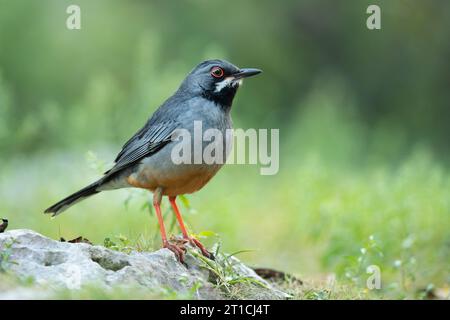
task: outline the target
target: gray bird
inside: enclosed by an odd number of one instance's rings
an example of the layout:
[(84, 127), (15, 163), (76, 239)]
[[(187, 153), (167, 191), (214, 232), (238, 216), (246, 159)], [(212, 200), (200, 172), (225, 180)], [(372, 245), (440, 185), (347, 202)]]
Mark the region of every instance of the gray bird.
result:
[[(226, 137), (232, 126), (230, 111), (234, 97), (243, 79), (261, 73), (258, 69), (241, 69), (224, 60), (207, 60), (196, 66), (186, 77), (176, 92), (159, 107), (145, 124), (131, 139), (126, 142), (117, 156), (113, 167), (105, 173), (102, 178), (46, 209), (44, 213), (51, 213), (56, 216), (76, 203), (102, 191), (131, 187), (147, 189), (153, 193), (153, 204), (159, 224), (163, 247), (169, 249), (174, 252), (179, 261), (183, 262), (185, 248), (183, 244), (168, 241), (160, 208), (162, 197), (167, 195), (175, 213), (183, 235), (184, 243), (188, 242), (200, 249), (203, 255), (214, 258), (199, 241), (188, 234), (175, 200), (178, 195), (193, 193), (201, 189), (217, 172), (224, 163), (209, 163), (202, 162), (174, 163), (172, 155), (173, 148), (178, 144), (180, 139), (179, 133), (182, 128), (191, 134), (193, 140), (188, 143), (194, 143), (194, 123), (200, 121), (204, 132), (208, 129), (217, 129)], [(228, 155), (231, 145), (224, 139), (223, 143), (224, 157)], [(201, 140), (202, 150), (205, 146), (205, 142)]]

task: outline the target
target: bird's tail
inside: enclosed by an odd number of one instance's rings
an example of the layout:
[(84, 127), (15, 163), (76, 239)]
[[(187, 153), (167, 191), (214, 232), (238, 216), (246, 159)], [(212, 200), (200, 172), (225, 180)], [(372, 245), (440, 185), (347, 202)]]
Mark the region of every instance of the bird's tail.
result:
[(78, 191), (71, 195), (58, 202), (45, 210), (45, 213), (52, 213), (52, 216), (55, 216), (61, 213), (73, 205), (95, 194), (101, 192), (98, 189), (102, 183), (102, 180), (99, 180)]

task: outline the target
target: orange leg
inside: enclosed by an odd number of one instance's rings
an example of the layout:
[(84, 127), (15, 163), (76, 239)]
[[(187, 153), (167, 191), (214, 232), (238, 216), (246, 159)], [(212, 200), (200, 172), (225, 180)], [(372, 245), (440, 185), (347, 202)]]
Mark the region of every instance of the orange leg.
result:
[(183, 248), (171, 243), (167, 240), (167, 237), (163, 219), (161, 212), (160, 206), (162, 197), (162, 189), (158, 188), (154, 193), (153, 198), (153, 205), (155, 209), (160, 229), (163, 247), (168, 249), (172, 251), (176, 256), (180, 262), (184, 263), (184, 252)]
[(169, 197), (169, 200), (172, 207), (174, 211), (181, 230), (184, 238), (187, 239), (189, 239), (189, 235), (186, 228), (180, 212), (176, 203), (176, 197)]
[[(162, 198), (162, 194), (163, 190), (162, 188), (157, 188), (153, 193), (153, 206), (154, 206), (159, 225), (163, 248), (166, 248), (172, 251), (180, 262), (183, 263), (184, 261), (184, 255), (186, 248), (182, 245), (173, 244), (168, 241), (165, 228), (160, 206)], [(132, 186), (139, 188), (148, 189), (133, 177), (129, 176), (126, 181)]]
[(161, 212), (160, 206), (161, 202), (161, 196), (159, 190), (156, 190), (153, 196), (153, 205), (155, 209), (160, 229), (160, 232), (163, 244), (167, 241), (167, 237), (163, 219)]
[(172, 207), (174, 211), (181, 230), (183, 235), (183, 238), (188, 241), (192, 244), (200, 249), (203, 255), (207, 257), (212, 259), (213, 255), (208, 251), (206, 249), (201, 242), (194, 238), (189, 236), (180, 212), (176, 203), (176, 196), (174, 197), (169, 197), (169, 200)]

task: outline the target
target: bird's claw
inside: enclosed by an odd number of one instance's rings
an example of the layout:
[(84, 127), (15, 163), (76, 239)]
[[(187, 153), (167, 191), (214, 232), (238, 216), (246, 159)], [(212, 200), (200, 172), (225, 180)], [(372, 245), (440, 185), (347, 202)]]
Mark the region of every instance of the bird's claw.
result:
[(216, 259), (213, 254), (214, 253), (209, 252), (202, 243), (198, 240), (192, 237), (187, 238), (179, 239), (173, 237), (169, 240), (171, 241), (167, 241), (163, 244), (163, 248), (167, 248), (173, 252), (178, 260), (179, 261), (184, 264), (184, 257), (187, 250), (186, 244), (189, 244), (197, 248), (201, 251), (202, 255), (212, 260)]
[(199, 249), (203, 255), (204, 256), (212, 260), (216, 259), (215, 258), (213, 254), (206, 249), (202, 243), (198, 240), (192, 237), (186, 239), (190, 244)]
[(184, 264), (184, 258), (186, 251), (185, 243), (184, 241), (174, 240), (176, 241), (168, 242), (170, 241), (165, 241), (163, 244), (163, 248), (167, 248), (168, 249), (174, 253), (177, 259), (180, 263)]

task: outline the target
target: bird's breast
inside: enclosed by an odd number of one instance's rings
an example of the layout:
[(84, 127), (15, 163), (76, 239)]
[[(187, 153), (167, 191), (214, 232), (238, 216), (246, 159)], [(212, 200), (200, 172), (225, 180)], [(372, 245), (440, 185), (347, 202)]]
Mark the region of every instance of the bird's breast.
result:
[[(153, 190), (159, 187), (163, 187), (163, 194), (171, 196), (182, 194), (192, 193), (202, 188), (218, 171), (222, 167), (231, 151), (233, 134), (231, 130), (232, 126), (230, 115), (215, 104), (203, 99), (198, 100), (194, 99), (189, 102), (189, 108), (176, 121), (181, 124), (179, 128), (184, 133), (182, 137), (169, 143), (156, 153), (142, 160), (134, 169), (128, 180), (130, 185)], [(180, 160), (180, 152), (182, 155)]]
[(159, 187), (163, 188), (163, 195), (172, 196), (183, 194), (187, 194), (195, 192), (199, 190), (208, 183), (211, 178), (216, 174), (223, 164), (205, 164), (183, 163), (177, 164), (172, 161), (171, 156), (171, 147), (169, 145), (157, 153), (148, 158), (144, 158), (136, 167), (132, 174), (128, 177), (127, 181), (131, 186), (143, 188), (153, 191)]

